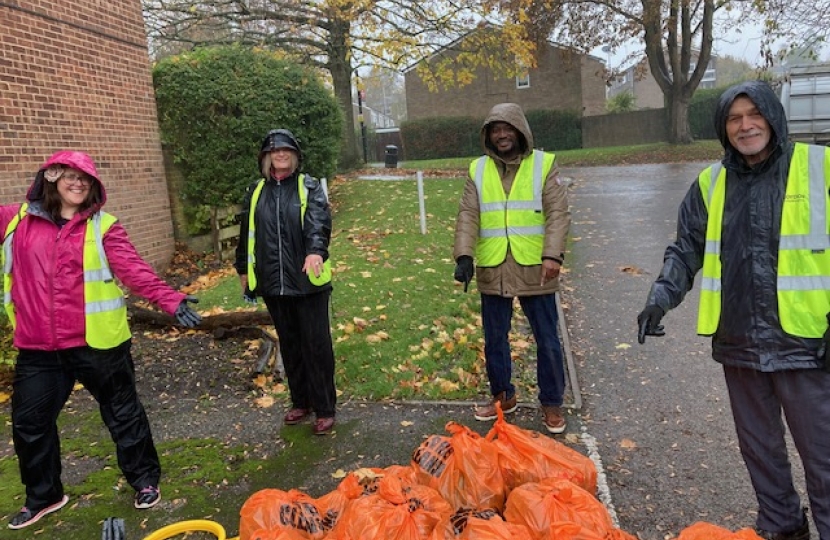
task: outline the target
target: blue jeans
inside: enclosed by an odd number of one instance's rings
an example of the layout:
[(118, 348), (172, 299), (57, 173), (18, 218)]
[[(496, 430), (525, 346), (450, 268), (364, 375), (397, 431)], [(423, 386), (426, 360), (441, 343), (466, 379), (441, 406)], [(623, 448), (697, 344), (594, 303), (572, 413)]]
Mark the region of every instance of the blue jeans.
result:
[[(519, 297), (521, 307), (530, 324), (537, 346), (537, 381), (539, 389), (539, 400), (542, 406), (562, 406), (565, 381), (564, 367), (561, 347), (557, 330), (558, 320), (554, 294), (543, 295)], [(495, 295), (481, 294), (483, 331), (484, 332), (486, 368), (492, 396), (505, 392), (508, 399), (515, 395), (515, 386), (511, 383), (512, 367), (509, 339), (509, 334), (513, 312), (513, 299)]]

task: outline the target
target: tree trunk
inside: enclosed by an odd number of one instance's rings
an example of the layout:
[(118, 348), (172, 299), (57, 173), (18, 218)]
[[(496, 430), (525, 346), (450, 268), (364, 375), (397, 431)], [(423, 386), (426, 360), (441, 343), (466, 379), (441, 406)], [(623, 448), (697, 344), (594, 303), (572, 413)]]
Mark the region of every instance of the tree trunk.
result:
[[(242, 311), (224, 313), (208, 316), (203, 316), (202, 321), (197, 329), (214, 331), (220, 328), (226, 329), (247, 326), (273, 325), (273, 321), (267, 311)], [(178, 326), (176, 319), (168, 314), (134, 306), (130, 306), (129, 310), (131, 321), (158, 326)]]
[(688, 118), (689, 100), (683, 97), (680, 92), (670, 92), (665, 95), (666, 112), (668, 116), (669, 138), (669, 142), (673, 144), (689, 144), (693, 142)]
[(330, 38), (328, 68), (331, 75), (335, 96), (339, 103), (344, 116), (343, 133), (343, 143), (341, 148), (338, 169), (342, 171), (360, 167), (363, 163), (362, 155), (359, 150), (360, 142), (356, 134), (354, 110), (352, 103), (352, 70), (350, 60), (350, 50), (347, 44), (347, 38), (349, 30), (349, 22), (342, 21), (331, 26), (330, 31)]

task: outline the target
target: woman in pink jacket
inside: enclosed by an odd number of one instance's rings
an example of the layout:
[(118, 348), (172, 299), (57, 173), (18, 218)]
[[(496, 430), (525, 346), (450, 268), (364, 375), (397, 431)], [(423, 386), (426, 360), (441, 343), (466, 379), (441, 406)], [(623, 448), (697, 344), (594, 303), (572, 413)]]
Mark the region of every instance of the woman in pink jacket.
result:
[(13, 440), (26, 493), (26, 504), (9, 522), (10, 529), (20, 529), (61, 508), (68, 502), (61, 479), (60, 446), (56, 419), (78, 380), (98, 401), (101, 416), (116, 443), (118, 464), (129, 484), (136, 490), (134, 505), (138, 509), (150, 508), (160, 501), (159, 483), (161, 468), (146, 414), (137, 394), (124, 296), (113, 278), (189, 327), (199, 324), (202, 318), (187, 304), (198, 300), (171, 289), (138, 254), (121, 223), (101, 209), (106, 201), (106, 192), (91, 157), (80, 151), (60, 151), (51, 156), (39, 171), (29, 189), (26, 203), (0, 206), (0, 231), (3, 241), (4, 306), (14, 328), (14, 345), (18, 349), (13, 386), (12, 408)]

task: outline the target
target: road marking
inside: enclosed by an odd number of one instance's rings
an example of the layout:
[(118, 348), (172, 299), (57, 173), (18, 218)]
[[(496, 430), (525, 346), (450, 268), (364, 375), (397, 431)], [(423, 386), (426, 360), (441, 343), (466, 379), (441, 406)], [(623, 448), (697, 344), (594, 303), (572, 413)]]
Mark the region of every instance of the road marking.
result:
[(611, 497), (610, 490), (608, 486), (601, 457), (598, 450), (596, 439), (588, 433), (583, 425), (580, 438), (587, 450), (588, 456), (593, 462), (597, 471), (597, 498), (604, 504), (615, 527), (619, 529), (619, 522)]

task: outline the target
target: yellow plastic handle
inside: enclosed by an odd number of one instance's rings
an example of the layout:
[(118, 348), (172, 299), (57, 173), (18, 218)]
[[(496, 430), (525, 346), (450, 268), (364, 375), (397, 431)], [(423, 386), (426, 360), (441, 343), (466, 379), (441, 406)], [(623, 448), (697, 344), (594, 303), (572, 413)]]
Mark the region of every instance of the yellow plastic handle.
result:
[(155, 531), (143, 539), (146, 540), (165, 540), (187, 532), (206, 532), (214, 534), (218, 540), (226, 540), (226, 533), (222, 525), (216, 522), (208, 520), (190, 520), (183, 521), (169, 525)]

